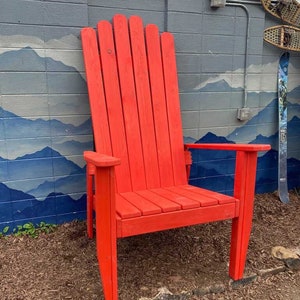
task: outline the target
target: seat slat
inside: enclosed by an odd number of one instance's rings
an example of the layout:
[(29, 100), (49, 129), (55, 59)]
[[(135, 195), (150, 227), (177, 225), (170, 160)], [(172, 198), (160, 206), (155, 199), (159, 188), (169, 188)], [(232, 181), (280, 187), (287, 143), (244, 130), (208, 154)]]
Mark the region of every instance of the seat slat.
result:
[(207, 196), (204, 191), (203, 194), (200, 195), (186, 189), (183, 186), (179, 187), (175, 186), (177, 187), (170, 187), (166, 188), (166, 189), (178, 194), (186, 197), (199, 202), (200, 204), (200, 206), (209, 206), (218, 204), (218, 200), (214, 198)]
[(132, 204), (139, 209), (144, 216), (149, 215), (158, 214), (162, 212), (161, 208), (150, 201), (141, 196), (134, 192), (129, 192), (125, 193), (121, 193), (120, 195), (126, 200)]
[(145, 198), (149, 201), (153, 202), (153, 203), (161, 208), (162, 212), (169, 212), (179, 210), (181, 209), (181, 206), (175, 202), (162, 196), (155, 193), (151, 191), (147, 190), (142, 190), (144, 191), (139, 191), (136, 193)]
[(199, 201), (196, 201), (183, 196), (166, 189), (160, 188), (158, 189), (152, 189), (151, 191), (159, 195), (176, 203), (180, 205), (182, 209), (190, 209), (200, 207), (200, 205)]
[(223, 194), (197, 187), (189, 185), (186, 185), (182, 187), (185, 189), (191, 191), (197, 194), (203, 195), (204, 193), (208, 196), (218, 200), (219, 204), (232, 203), (236, 201), (237, 200), (233, 197)]
[(116, 194), (116, 210), (118, 217), (119, 215), (121, 219), (124, 219), (138, 217), (142, 215), (141, 211), (139, 210), (133, 205), (125, 199), (120, 194)]

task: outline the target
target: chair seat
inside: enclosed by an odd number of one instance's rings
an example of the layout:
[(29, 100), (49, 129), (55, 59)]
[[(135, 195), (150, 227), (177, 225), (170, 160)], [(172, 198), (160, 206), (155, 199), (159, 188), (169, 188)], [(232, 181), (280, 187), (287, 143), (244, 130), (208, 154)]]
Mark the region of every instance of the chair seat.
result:
[(215, 221), (224, 220), (236, 217), (240, 201), (233, 197), (225, 195), (188, 185), (176, 186), (161, 188), (122, 193), (116, 194), (116, 209), (117, 231), (117, 236), (122, 237), (151, 232)]
[(153, 189), (122, 193), (117, 194), (116, 201), (116, 207), (117, 215), (122, 219), (153, 215), (175, 211), (193, 209), (203, 207), (219, 205), (236, 202), (236, 198), (232, 197), (189, 185), (182, 185), (180, 186), (174, 186), (170, 187)]

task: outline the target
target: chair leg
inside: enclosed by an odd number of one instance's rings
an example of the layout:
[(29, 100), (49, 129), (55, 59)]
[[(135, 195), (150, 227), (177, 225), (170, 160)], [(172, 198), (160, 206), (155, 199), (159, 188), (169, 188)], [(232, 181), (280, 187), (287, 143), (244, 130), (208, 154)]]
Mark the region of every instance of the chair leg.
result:
[(115, 195), (114, 168), (97, 168), (95, 179), (96, 190), (95, 201), (96, 225), (96, 237), (97, 255), (101, 277), (105, 300), (118, 300), (117, 281), (117, 245), (116, 222)]
[(256, 152), (238, 152), (237, 154), (235, 180), (234, 194), (236, 198), (240, 200), (238, 209), (239, 213), (237, 218), (233, 219), (232, 224), (231, 246), (230, 253), (230, 260), (229, 273), (230, 277), (236, 280), (243, 278), (243, 276), (248, 248), (252, 225), (253, 211), (256, 170), (257, 154)]
[(102, 284), (105, 300), (118, 300), (117, 283), (117, 255), (116, 242), (116, 238), (115, 233), (111, 235), (109, 241), (107, 237), (104, 239), (100, 231), (96, 229), (97, 254)]
[(242, 279), (243, 277), (246, 260), (248, 248), (249, 241), (251, 232), (252, 218), (244, 218), (240, 217), (233, 220), (232, 225), (231, 248), (230, 255), (230, 259), (229, 274), (232, 279), (237, 280)]
[(87, 228), (87, 234), (89, 238), (93, 238), (93, 176), (92, 171), (93, 167), (89, 164), (87, 166), (87, 174), (86, 178), (87, 184), (87, 222), (86, 220)]

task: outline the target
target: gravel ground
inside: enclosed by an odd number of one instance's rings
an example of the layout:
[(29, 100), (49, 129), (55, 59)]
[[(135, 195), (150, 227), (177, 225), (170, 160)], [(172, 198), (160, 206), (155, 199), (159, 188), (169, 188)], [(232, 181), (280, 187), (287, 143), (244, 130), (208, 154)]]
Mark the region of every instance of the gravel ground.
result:
[[(246, 281), (238, 284), (231, 282), (227, 274), (230, 237), (230, 222), (226, 221), (125, 238), (118, 241), (119, 300), (158, 299), (276, 299), (300, 300), (300, 272), (284, 266), (284, 262), (273, 257), (270, 252), (274, 246), (283, 246), (295, 252), (300, 251), (300, 197), (296, 191), (290, 191), (290, 204), (282, 204), (274, 193), (256, 195), (256, 201), (252, 232), (245, 274)], [(40, 234), (37, 238), (9, 236), (0, 240), (0, 270), (1, 274), (0, 289), (1, 300), (18, 300), (89, 299), (103, 299), (95, 248), (95, 240), (88, 240), (85, 231), (85, 222), (74, 221), (57, 227), (54, 233)]]

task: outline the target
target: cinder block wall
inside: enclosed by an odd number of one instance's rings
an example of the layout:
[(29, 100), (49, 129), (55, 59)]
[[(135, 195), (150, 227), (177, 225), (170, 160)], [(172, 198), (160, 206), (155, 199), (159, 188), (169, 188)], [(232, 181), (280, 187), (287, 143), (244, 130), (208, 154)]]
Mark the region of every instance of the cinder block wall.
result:
[[(80, 41), (80, 29), (85, 26), (95, 27), (99, 19), (111, 19), (114, 14), (121, 13), (128, 16), (137, 14), (143, 17), (144, 23), (156, 23), (162, 31), (167, 30), (175, 34), (183, 126), (185, 140), (191, 142), (204, 141), (257, 142), (272, 143), (273, 150), (260, 157), (258, 174), (257, 193), (276, 190), (277, 154), (277, 100), (276, 92), (278, 59), (282, 51), (263, 43), (263, 29), (280, 22), (265, 14), (259, 2), (242, 7), (229, 5), (223, 8), (211, 10), (209, 0), (129, 0), (125, 1), (109, 0), (0, 0), (0, 200), (0, 229), (7, 225), (11, 227), (30, 221), (34, 223), (41, 222), (58, 223), (85, 217), (85, 164), (82, 157), (82, 151), (94, 148)], [(233, 153), (193, 153), (194, 164), (192, 170), (191, 183), (228, 193), (232, 193)], [(289, 188), (300, 186), (299, 164), (300, 156), (299, 133), (299, 79), (300, 67), (298, 54), (294, 52), (291, 56), (289, 83)], [(252, 118), (243, 122), (237, 120), (237, 109), (244, 106), (251, 108)], [(247, 90), (246, 104), (244, 94), (245, 82)]]

